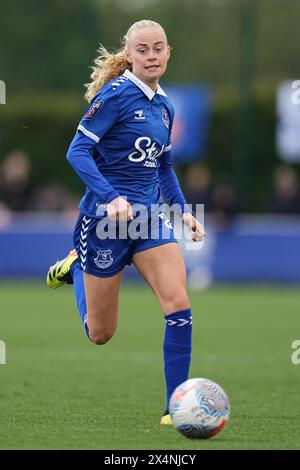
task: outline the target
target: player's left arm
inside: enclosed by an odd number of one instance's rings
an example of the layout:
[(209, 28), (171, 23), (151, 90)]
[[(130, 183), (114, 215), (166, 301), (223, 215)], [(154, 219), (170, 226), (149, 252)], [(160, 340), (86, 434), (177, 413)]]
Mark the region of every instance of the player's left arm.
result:
[(168, 146), (165, 154), (160, 157), (160, 166), (158, 170), (160, 187), (162, 194), (170, 206), (177, 204), (181, 209), (183, 223), (189, 227), (193, 231), (192, 238), (195, 241), (202, 241), (205, 236), (205, 232), (201, 223), (193, 215), (186, 201), (182, 191), (176, 174), (173, 168), (171, 152), (170, 146)]

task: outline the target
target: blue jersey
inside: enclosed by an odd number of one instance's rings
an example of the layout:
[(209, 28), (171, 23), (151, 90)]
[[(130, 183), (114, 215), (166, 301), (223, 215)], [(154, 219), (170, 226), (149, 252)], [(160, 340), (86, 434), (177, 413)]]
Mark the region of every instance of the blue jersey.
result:
[(130, 204), (140, 203), (148, 207), (152, 204), (157, 204), (162, 202), (161, 194), (165, 192), (165, 197), (169, 203), (179, 203), (182, 207), (185, 202), (172, 167), (171, 148), (170, 136), (174, 117), (174, 109), (165, 93), (159, 85), (156, 93), (127, 69), (124, 74), (104, 85), (95, 96), (79, 124), (78, 129), (69, 149), (67, 158), (87, 186), (86, 193), (80, 203), (80, 210), (84, 214), (95, 218), (98, 206), (110, 202), (118, 196), (125, 197)]

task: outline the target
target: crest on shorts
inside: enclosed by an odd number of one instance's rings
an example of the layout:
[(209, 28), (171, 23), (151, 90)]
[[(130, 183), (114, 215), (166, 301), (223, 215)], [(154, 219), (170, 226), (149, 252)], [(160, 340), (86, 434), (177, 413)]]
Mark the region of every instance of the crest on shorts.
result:
[(104, 104), (103, 101), (99, 101), (95, 103), (89, 108), (89, 109), (86, 114), (85, 113), (84, 119), (91, 119), (96, 113), (103, 105)]
[(167, 108), (162, 108), (162, 120), (166, 128), (169, 129), (170, 123), (169, 115), (166, 109)]
[(100, 250), (97, 252), (97, 256), (94, 259), (95, 264), (101, 269), (104, 269), (108, 267), (113, 263), (112, 252), (111, 250)]

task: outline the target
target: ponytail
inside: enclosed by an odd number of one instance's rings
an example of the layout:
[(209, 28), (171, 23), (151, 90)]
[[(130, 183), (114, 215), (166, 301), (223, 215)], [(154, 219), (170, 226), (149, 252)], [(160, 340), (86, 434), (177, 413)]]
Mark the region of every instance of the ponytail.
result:
[(93, 71), (91, 75), (91, 82), (85, 85), (88, 88), (84, 96), (87, 101), (90, 102), (99, 90), (101, 88), (108, 82), (113, 79), (123, 74), (126, 69), (131, 69), (131, 65), (126, 59), (124, 53), (124, 49), (117, 53), (110, 53), (101, 45), (97, 52), (99, 53), (98, 57), (94, 60), (95, 66), (91, 68)]

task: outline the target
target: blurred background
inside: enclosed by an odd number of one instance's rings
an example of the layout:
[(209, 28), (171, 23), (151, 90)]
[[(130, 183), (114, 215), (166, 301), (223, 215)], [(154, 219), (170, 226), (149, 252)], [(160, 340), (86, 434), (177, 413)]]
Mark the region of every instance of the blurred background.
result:
[[(299, 449), (300, 436), (299, 422), (300, 350), (295, 350), (299, 333), (300, 227), (300, 100), (299, 45), (300, 0), (10, 0), (0, 2), (0, 301), (0, 386), (1, 410), (0, 448), (45, 449)], [(66, 161), (66, 152), (87, 104), (83, 97), (99, 43), (103, 43), (109, 50), (118, 50), (122, 37), (132, 23), (143, 18), (155, 19), (165, 27), (173, 52), (167, 72), (161, 81), (177, 111), (172, 136), (176, 171), (188, 203), (205, 205), (204, 219), (207, 236), (204, 246), (183, 240), (182, 246), (187, 268), (190, 301), (193, 311), (193, 356), (190, 377), (207, 377), (221, 384), (229, 395), (232, 407), (231, 421), (220, 438), (192, 443), (171, 429), (159, 429), (158, 425), (164, 405), (164, 382), (162, 362), (163, 323), (160, 307), (152, 293), (131, 267), (127, 267), (120, 297), (119, 327), (111, 342), (100, 349), (87, 340), (77, 313), (72, 285), (54, 291), (47, 288), (45, 278), (49, 265), (66, 256), (72, 246), (72, 234), (84, 186)]]
[(77, 206), (85, 188), (65, 159), (66, 151), (87, 104), (83, 98), (84, 86), (89, 80), (90, 69), (100, 42), (110, 50), (118, 50), (121, 38), (133, 22), (145, 18), (155, 19), (165, 27), (173, 51), (167, 72), (161, 82), (174, 104), (177, 114), (172, 136), (177, 175), (189, 204), (205, 204), (205, 225), (209, 236), (202, 250), (185, 253), (190, 288), (202, 288), (219, 281), (242, 282), (297, 282), (300, 278), (300, 253), (297, 249), (300, 239), (300, 139), (300, 92), (297, 33), (300, 22), (299, 0), (145, 0), (52, 0), (48, 2), (11, 0), (0, 4), (0, 78), (2, 82), (0, 112), (0, 277), (5, 278), (44, 277), (49, 264), (66, 254), (72, 244), (72, 231), (78, 212)]

